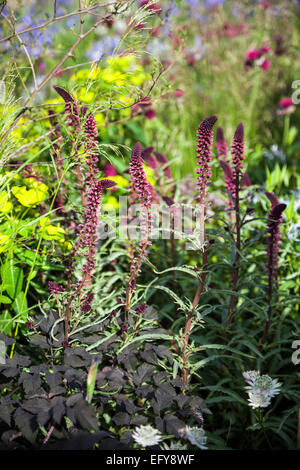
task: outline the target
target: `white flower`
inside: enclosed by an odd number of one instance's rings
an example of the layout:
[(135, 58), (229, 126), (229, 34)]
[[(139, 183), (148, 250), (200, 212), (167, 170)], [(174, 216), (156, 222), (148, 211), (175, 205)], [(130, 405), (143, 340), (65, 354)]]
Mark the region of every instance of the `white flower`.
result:
[(263, 408), (269, 406), (271, 402), (271, 399), (269, 395), (265, 392), (260, 390), (254, 390), (248, 392), (249, 396), (249, 404), (253, 409), (258, 408)]
[(206, 442), (207, 444), (207, 437), (205, 436), (205, 432), (203, 428), (201, 427), (191, 427), (187, 426), (184, 428), (179, 430), (179, 434), (185, 439), (189, 440), (189, 442), (193, 445), (197, 446), (199, 448), (204, 450), (207, 449)]
[(162, 437), (157, 429), (153, 428), (150, 424), (145, 426), (141, 426), (136, 428), (135, 430), (132, 434), (132, 436), (136, 443), (144, 447), (156, 445), (162, 440)]
[(249, 404), (253, 409), (258, 408), (263, 408), (269, 406), (273, 397), (280, 393), (280, 389), (281, 385), (276, 379), (272, 379), (269, 375), (262, 375), (257, 371), (253, 371), (249, 371), (243, 372), (243, 376), (245, 380), (249, 385), (245, 387), (248, 392), (249, 398), (248, 397)]
[(256, 379), (258, 375), (259, 377), (259, 372), (254, 370), (252, 371), (247, 371), (243, 372), (243, 376), (245, 380), (249, 385), (253, 385), (253, 384)]

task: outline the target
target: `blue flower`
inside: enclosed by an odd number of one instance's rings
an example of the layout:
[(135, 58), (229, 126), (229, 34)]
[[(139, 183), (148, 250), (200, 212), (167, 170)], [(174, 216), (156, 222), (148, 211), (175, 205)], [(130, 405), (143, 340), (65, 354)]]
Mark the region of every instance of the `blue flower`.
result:
[(120, 36), (116, 35), (112, 37), (107, 36), (93, 44), (92, 48), (86, 53), (87, 58), (88, 58), (93, 61), (98, 61), (104, 58), (110, 57), (113, 55), (116, 48), (119, 45), (120, 41)]

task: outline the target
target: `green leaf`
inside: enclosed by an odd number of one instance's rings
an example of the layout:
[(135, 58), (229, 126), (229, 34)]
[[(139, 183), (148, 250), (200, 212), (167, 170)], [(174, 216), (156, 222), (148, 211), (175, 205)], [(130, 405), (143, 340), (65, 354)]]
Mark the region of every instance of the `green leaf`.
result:
[(4, 333), (8, 336), (11, 332), (13, 328), (13, 319), (9, 312), (7, 311), (6, 311), (2, 314), (0, 314), (0, 333)]
[(158, 289), (163, 291), (169, 294), (175, 301), (184, 311), (187, 310), (187, 307), (185, 303), (170, 289), (164, 286), (152, 286), (152, 289)]
[(293, 194), (290, 199), (289, 205), (287, 207), (284, 212), (290, 222), (293, 218), (294, 214), (294, 208), (295, 198), (294, 194)]
[(22, 319), (27, 319), (27, 313), (28, 309), (27, 300), (23, 291), (19, 292), (14, 301), (12, 305), (12, 307), (16, 314), (21, 315), (22, 315)]
[(7, 304), (9, 304), (13, 301), (10, 298), (4, 295), (0, 295), (0, 303)]
[(6, 291), (11, 298), (13, 299), (20, 293), (22, 289), (23, 279), (23, 273), (22, 269), (15, 265), (13, 259), (8, 259), (1, 267), (1, 277), (3, 284), (7, 284)]

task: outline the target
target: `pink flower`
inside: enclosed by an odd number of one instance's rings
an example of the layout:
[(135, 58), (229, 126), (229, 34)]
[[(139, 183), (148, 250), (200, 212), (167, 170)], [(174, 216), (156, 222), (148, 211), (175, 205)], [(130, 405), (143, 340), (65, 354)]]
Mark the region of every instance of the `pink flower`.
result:
[(294, 104), (291, 98), (287, 97), (285, 97), (280, 100), (279, 104), (281, 108), (289, 108), (289, 107), (294, 105)]
[(175, 94), (176, 97), (180, 97), (183, 96), (184, 92), (181, 90), (175, 90), (174, 94)]
[(291, 98), (287, 97), (283, 98), (282, 98), (279, 103), (280, 109), (277, 110), (277, 114), (280, 115), (287, 115), (293, 113), (295, 110), (296, 109), (294, 104)]
[(261, 68), (265, 71), (266, 71), (270, 68), (271, 64), (271, 61), (269, 59), (265, 59), (261, 65)]
[(148, 109), (145, 113), (145, 117), (150, 120), (154, 118), (156, 115), (156, 114), (155, 110), (151, 108), (152, 109)]
[(148, 5), (150, 2), (150, 0), (141, 0), (140, 3), (140, 7), (145, 7), (150, 10), (155, 14), (160, 14), (162, 10), (161, 6), (157, 3), (153, 3), (149, 5)]
[(103, 166), (103, 170), (106, 178), (107, 177), (116, 176), (117, 174), (117, 172), (115, 168), (112, 164), (106, 164)]
[(155, 37), (159, 35), (161, 31), (160, 28), (156, 27), (158, 28), (153, 28), (149, 30), (149, 33), (150, 35)]
[(261, 46), (260, 50), (263, 54), (267, 53), (271, 51), (271, 48), (269, 46), (265, 45), (264, 45), (262, 46)]
[(270, 60), (265, 58), (265, 54), (267, 54), (271, 51), (270, 47), (266, 45), (262, 45), (259, 49), (255, 49), (251, 50), (246, 54), (246, 58), (244, 64), (245, 69), (248, 70), (255, 64), (259, 66), (265, 71), (266, 71), (270, 68), (271, 64)]
[(250, 51), (249, 51), (246, 56), (246, 59), (254, 61), (255, 60), (259, 59), (262, 55), (262, 53), (261, 49), (254, 49)]

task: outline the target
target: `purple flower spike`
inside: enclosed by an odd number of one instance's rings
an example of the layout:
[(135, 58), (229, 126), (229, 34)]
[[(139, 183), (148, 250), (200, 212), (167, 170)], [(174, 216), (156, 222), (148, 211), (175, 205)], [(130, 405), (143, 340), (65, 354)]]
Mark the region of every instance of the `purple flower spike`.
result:
[(197, 183), (200, 195), (200, 202), (203, 203), (204, 201), (205, 190), (207, 185), (210, 181), (211, 173), (211, 168), (210, 164), (211, 160), (211, 156), (212, 140), (213, 136), (212, 129), (214, 125), (217, 120), (217, 116), (212, 116), (207, 118), (201, 122), (198, 128), (197, 135), (197, 163), (199, 167), (196, 171), (198, 175), (197, 179)]
[(58, 94), (63, 98), (66, 104), (65, 105), (65, 111), (68, 117), (68, 119), (67, 123), (73, 127), (74, 131), (78, 131), (80, 127), (80, 123), (79, 110), (78, 106), (74, 99), (66, 90), (62, 88), (57, 86), (53, 86), (53, 87)]
[(152, 194), (151, 186), (147, 179), (144, 169), (143, 159), (141, 158), (142, 153), (142, 149), (141, 145), (138, 141), (133, 148), (130, 163), (129, 173), (131, 178), (132, 186), (134, 192), (136, 193), (140, 203), (144, 204), (147, 208), (151, 206)]
[(72, 96), (64, 89), (58, 86), (54, 85), (53, 87), (57, 92), (64, 100), (67, 104), (67, 102), (73, 102), (74, 104), (74, 100)]
[(225, 139), (224, 134), (222, 127), (218, 127), (217, 129), (216, 138), (217, 156), (226, 158), (228, 153), (228, 147)]
[(241, 170), (243, 167), (242, 161), (244, 160), (244, 128), (242, 123), (240, 123), (237, 128), (235, 132), (232, 144), (232, 148), (231, 151), (233, 156), (232, 159), (235, 170), (235, 175), (240, 175), (241, 174)]
[(112, 187), (116, 185), (116, 182), (115, 182), (111, 180), (101, 180), (98, 182), (100, 182), (103, 189), (107, 189)]
[(278, 199), (275, 195), (271, 193), (267, 193), (267, 195), (270, 200), (272, 204), (272, 208), (268, 215), (267, 224), (267, 234), (266, 241), (267, 261), (268, 285), (268, 293), (269, 301), (271, 301), (272, 291), (274, 286), (277, 291), (278, 287), (278, 256), (280, 240), (281, 237), (280, 224), (282, 221), (282, 214), (286, 207), (286, 204), (278, 203)]
[(265, 193), (268, 198), (270, 201), (272, 205), (272, 208), (280, 203), (279, 202), (279, 201), (277, 197), (274, 193), (267, 192)]

